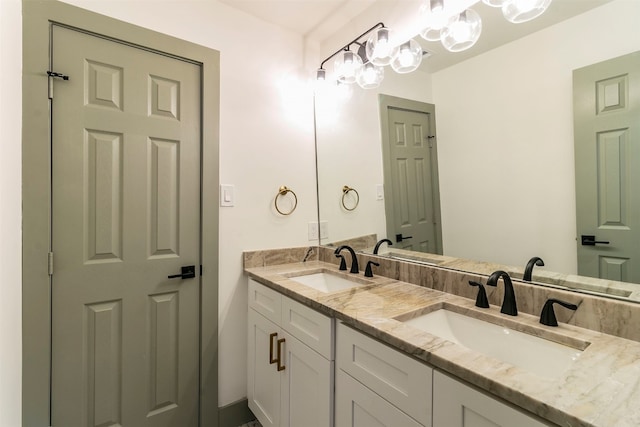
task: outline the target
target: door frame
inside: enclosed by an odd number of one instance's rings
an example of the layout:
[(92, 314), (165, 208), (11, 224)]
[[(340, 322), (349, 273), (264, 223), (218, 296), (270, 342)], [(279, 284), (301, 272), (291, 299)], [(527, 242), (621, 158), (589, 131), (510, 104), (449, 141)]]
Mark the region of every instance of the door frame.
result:
[(436, 236), (436, 253), (443, 254), (441, 210), (440, 199), (436, 128), (435, 105), (423, 102), (387, 95), (380, 94), (379, 99), (382, 153), (385, 194), (385, 207), (386, 229), (387, 236), (392, 236), (391, 230), (395, 230), (395, 224), (392, 192), (392, 187), (389, 183), (392, 176), (391, 153), (389, 134), (389, 124), (388, 109), (394, 109), (411, 111), (428, 114), (430, 128), (432, 145), (431, 158), (431, 170), (434, 218), (437, 224), (435, 232)]
[(201, 263), (203, 267), (200, 288), (200, 425), (218, 426), (218, 230), (219, 142), (220, 64), (218, 51), (56, 1), (23, 0), (22, 144), (22, 213), (23, 217), (22, 276), (23, 303), (22, 416), (23, 424), (31, 426), (50, 426), (51, 326), (51, 297), (48, 264), (51, 230), (50, 224), (51, 158), (50, 135), (50, 110), (47, 98), (50, 54), (50, 26), (53, 22), (87, 31), (171, 56), (197, 63), (201, 66), (201, 238)]

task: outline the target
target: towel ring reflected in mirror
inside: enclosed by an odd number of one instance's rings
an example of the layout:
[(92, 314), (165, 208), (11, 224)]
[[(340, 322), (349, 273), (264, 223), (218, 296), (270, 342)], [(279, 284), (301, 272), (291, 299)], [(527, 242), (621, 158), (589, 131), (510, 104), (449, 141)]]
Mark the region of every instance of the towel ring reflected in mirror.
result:
[[(356, 209), (359, 203), (359, 193), (355, 189), (345, 185), (342, 190), (343, 192), (341, 201), (343, 208), (348, 211), (352, 211)], [(350, 193), (354, 193), (350, 197), (348, 196)]]
[[(276, 211), (280, 214), (285, 216), (289, 215), (294, 212), (297, 206), (298, 201), (296, 193), (292, 190), (286, 186), (281, 186), (278, 191), (275, 197), (274, 204)], [(289, 193), (291, 193), (293, 197), (293, 205), (288, 211), (284, 211), (280, 209), (279, 204), (279, 198), (283, 198)]]

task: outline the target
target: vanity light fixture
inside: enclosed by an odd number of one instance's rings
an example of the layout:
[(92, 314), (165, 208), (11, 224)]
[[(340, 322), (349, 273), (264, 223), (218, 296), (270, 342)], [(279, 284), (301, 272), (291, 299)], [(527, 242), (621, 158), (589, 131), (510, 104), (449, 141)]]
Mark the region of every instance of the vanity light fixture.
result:
[[(405, 41), (399, 45), (394, 33), (380, 22), (359, 36), (325, 59), (316, 72), (316, 82), (322, 82), (327, 80), (327, 72), (324, 66), (331, 59), (335, 57), (334, 66), (334, 78), (341, 85), (350, 85), (357, 82), (360, 87), (367, 89), (378, 87), (384, 78), (384, 65), (390, 65), (397, 73), (407, 73), (416, 70), (421, 63), (424, 52), (419, 44), (414, 40)], [(352, 45), (358, 45), (357, 51), (351, 49)]]
[[(455, 6), (445, 7), (445, 0), (425, 0), (419, 12), (424, 16), (423, 20), (424, 26), (420, 33), (423, 38), (428, 41), (436, 41), (440, 40), (447, 50), (454, 52), (465, 50), (474, 45), (479, 38), (482, 27), (480, 16), (474, 11), (468, 8), (462, 12), (454, 11)], [(482, 0), (481, 2), (491, 7), (500, 8), (504, 16), (509, 22), (516, 23), (526, 22), (539, 16), (547, 10), (552, 0)], [(480, 0), (472, 0), (466, 3), (465, 8), (480, 3)], [(449, 0), (450, 4), (454, 0)]]

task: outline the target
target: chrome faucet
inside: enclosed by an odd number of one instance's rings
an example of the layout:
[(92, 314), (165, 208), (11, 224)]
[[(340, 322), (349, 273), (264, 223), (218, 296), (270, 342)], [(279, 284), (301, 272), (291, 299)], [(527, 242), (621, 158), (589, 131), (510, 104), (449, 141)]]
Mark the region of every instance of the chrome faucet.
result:
[(392, 245), (392, 241), (388, 239), (385, 238), (377, 242), (374, 248), (373, 253), (375, 255), (377, 255), (380, 247), (383, 243), (388, 243), (389, 247), (390, 246)]
[(514, 316), (518, 315), (516, 300), (513, 285), (510, 276), (506, 272), (501, 270), (497, 270), (489, 276), (486, 285), (493, 286), (497, 286), (498, 280), (502, 277), (504, 284), (505, 289), (503, 301), (501, 309), (501, 313)]
[(343, 249), (347, 249), (350, 253), (352, 258), (352, 262), (351, 266), (350, 273), (355, 273), (355, 274), (359, 273), (359, 268), (357, 258), (355, 252), (350, 246), (346, 245), (342, 245), (337, 248), (334, 252), (334, 253), (337, 257), (341, 257), (340, 253)]
[(534, 266), (535, 265), (540, 266), (544, 266), (544, 261), (539, 257), (532, 257), (528, 262), (525, 268), (523, 278), (524, 281), (531, 281), (532, 279), (532, 273)]

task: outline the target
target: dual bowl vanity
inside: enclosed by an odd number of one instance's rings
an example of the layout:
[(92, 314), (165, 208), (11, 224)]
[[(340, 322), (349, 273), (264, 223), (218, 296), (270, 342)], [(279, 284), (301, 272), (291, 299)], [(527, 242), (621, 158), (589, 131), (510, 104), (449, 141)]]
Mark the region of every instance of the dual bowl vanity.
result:
[[(526, 284), (516, 285), (516, 297), (525, 310), (513, 317), (500, 313), (497, 290), (490, 308), (477, 308), (473, 298), (439, 290), (448, 286), (436, 283), (437, 275), (429, 270), (423, 276), (435, 278), (417, 285), (378, 274), (371, 278), (342, 271), (320, 247), (320, 255), (305, 262), (293, 262), (296, 257), (272, 257), (245, 253), (245, 271), (249, 278), (249, 346), (248, 393), (249, 407), (264, 426), (382, 426), (397, 427), (514, 426), (640, 426), (640, 343), (591, 329), (562, 323), (557, 327), (541, 325), (539, 316), (525, 312), (531, 306), (524, 300), (531, 296)], [(391, 271), (406, 268), (401, 261), (388, 261)], [(483, 280), (482, 276), (465, 275), (458, 280)], [(577, 310), (586, 309), (590, 306), (586, 303)]]

